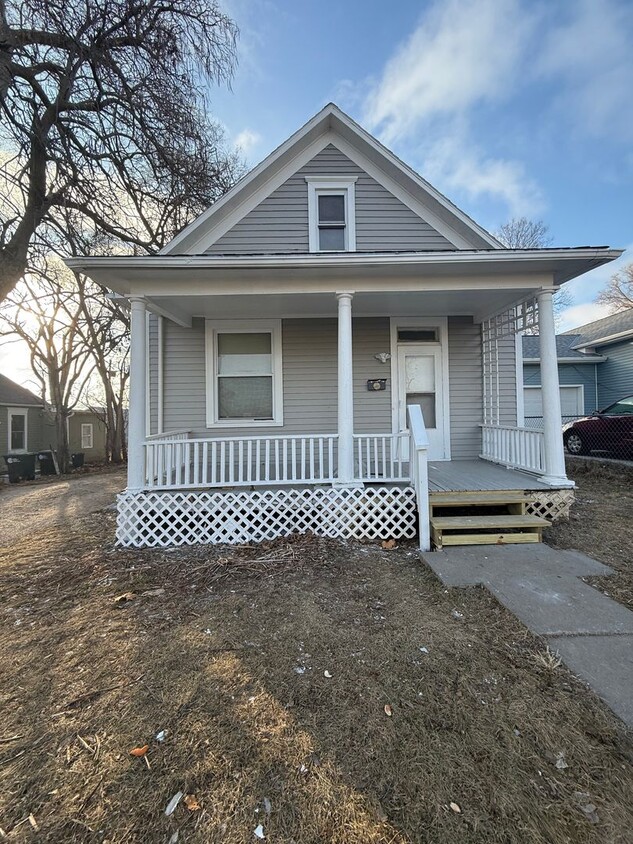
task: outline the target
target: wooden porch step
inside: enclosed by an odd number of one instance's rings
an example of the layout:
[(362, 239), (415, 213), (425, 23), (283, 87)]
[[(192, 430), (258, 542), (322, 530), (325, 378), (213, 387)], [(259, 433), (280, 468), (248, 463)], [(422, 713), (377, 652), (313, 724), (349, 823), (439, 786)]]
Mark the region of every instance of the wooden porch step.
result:
[(448, 506), (452, 507), (463, 506), (469, 507), (479, 505), (483, 506), (494, 505), (503, 505), (513, 503), (529, 503), (533, 498), (521, 490), (482, 490), (478, 491), (471, 491), (443, 492), (429, 491), (429, 501), (437, 506)]
[(440, 549), (445, 545), (498, 544), (536, 542), (541, 542), (543, 528), (549, 526), (547, 520), (536, 516), (517, 514), (503, 515), (463, 516), (433, 516), (430, 521), (431, 529), (431, 537), (436, 548)]

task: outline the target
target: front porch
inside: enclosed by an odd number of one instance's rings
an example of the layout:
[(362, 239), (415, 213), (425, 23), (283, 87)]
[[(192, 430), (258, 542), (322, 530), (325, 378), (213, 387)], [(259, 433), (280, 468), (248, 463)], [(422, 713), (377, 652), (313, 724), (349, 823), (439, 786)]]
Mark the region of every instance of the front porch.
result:
[[(300, 289), (291, 275), (293, 291), (271, 290), (261, 297), (243, 279), (238, 292), (203, 290), (197, 280), (175, 305), (172, 293), (150, 288), (131, 293), (131, 385), (128, 488), (119, 501), (119, 543), (132, 546), (261, 541), (299, 531), (344, 538), (418, 538), (421, 550), (430, 550), (433, 485), (440, 462), (453, 467), (453, 480), (472, 489), (526, 490), (535, 495), (573, 486), (566, 479), (561, 431), (551, 287), (541, 277), (480, 278), (478, 274), (432, 279), (411, 276), (413, 266), (396, 274), (391, 262), (362, 278), (353, 267), (345, 284), (336, 275), (319, 277), (319, 290)], [(546, 422), (541, 432), (522, 428), (518, 404), (519, 386), (516, 336), (539, 321)]]
[(428, 442), (420, 407), (409, 407), (409, 430), (396, 434), (354, 435), (353, 483), (339, 483), (338, 435), (214, 438), (192, 438), (185, 431), (148, 438), (145, 443), (145, 483), (142, 491), (127, 491), (119, 497), (118, 542), (127, 546), (156, 546), (213, 543), (246, 543), (269, 540), (296, 532), (348, 539), (419, 539), (420, 547), (429, 550), (431, 542), (430, 522), (434, 504), (442, 506), (447, 493), (467, 493), (473, 505), (481, 502), (481, 494), (493, 493), (496, 502), (522, 500), (521, 513), (553, 519), (567, 511), (574, 496), (569, 488), (555, 488), (543, 481), (543, 434), (525, 429), (499, 429), (495, 438), (489, 425), (482, 430), (482, 448), (487, 447), (487, 459), (432, 461), (427, 460)]

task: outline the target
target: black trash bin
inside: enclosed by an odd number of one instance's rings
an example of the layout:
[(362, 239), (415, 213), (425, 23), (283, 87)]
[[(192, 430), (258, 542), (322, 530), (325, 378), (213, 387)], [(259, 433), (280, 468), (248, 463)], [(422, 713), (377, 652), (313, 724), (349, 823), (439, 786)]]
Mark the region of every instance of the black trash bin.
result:
[(72, 467), (76, 469), (83, 467), (84, 463), (85, 453), (75, 453), (71, 455), (71, 459)]
[(33, 453), (15, 453), (9, 454), (3, 456), (8, 469), (8, 474), (10, 483), (15, 483), (21, 480), (35, 480), (35, 463), (36, 455)]
[(56, 475), (57, 471), (55, 463), (54, 454), (52, 450), (38, 452), (38, 459), (40, 466), (40, 474), (43, 476)]

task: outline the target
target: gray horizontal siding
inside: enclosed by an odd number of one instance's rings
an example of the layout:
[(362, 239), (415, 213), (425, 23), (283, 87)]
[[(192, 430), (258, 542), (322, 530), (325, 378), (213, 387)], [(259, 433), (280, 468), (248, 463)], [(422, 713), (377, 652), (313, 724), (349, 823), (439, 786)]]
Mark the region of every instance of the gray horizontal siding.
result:
[(208, 252), (227, 254), (293, 252), (307, 252), (309, 248), (308, 227), (308, 192), (306, 176), (356, 176), (356, 247), (358, 251), (425, 250), (443, 250), (455, 248), (451, 243), (342, 153), (334, 145), (329, 145), (248, 214), (228, 232), (209, 248)]
[(480, 453), (481, 439), (481, 430), (479, 426), (482, 420), (482, 366), (480, 325), (472, 323), (472, 317), (450, 317), (448, 323), (449, 372), (451, 428), (451, 459), (461, 459), (474, 458)]
[[(243, 436), (253, 432), (264, 434), (336, 433), (337, 428), (337, 324), (335, 319), (307, 319), (283, 320), (282, 330), (284, 425), (276, 427), (206, 428), (206, 389), (204, 320), (196, 319), (191, 329), (185, 329), (165, 320), (164, 391), (165, 430), (191, 429), (202, 436)], [(354, 319), (353, 330), (355, 428), (357, 432), (382, 432), (391, 430), (391, 390), (370, 394), (366, 388), (366, 379), (386, 376), (385, 368), (372, 357), (375, 353), (389, 348), (389, 320), (385, 318)]]
[(614, 344), (595, 349), (598, 353), (608, 358), (605, 363), (598, 365), (598, 397), (600, 410), (623, 397), (633, 394), (633, 341), (627, 340), (621, 343)]
[[(282, 322), (284, 425), (279, 427), (206, 428), (206, 389), (204, 321), (196, 318), (190, 330), (165, 321), (164, 396), (165, 431), (188, 429), (203, 437), (244, 436), (251, 434), (280, 434), (335, 433), (337, 429), (337, 325), (335, 319), (289, 319)], [(479, 452), (482, 384), (480, 331), (469, 316), (449, 318), (449, 363), (452, 455), (454, 459), (475, 457)], [(391, 431), (391, 390), (390, 367), (375, 360), (374, 355), (390, 348), (389, 318), (354, 318), (353, 331), (355, 433), (378, 433)], [(365, 385), (368, 379), (387, 378), (387, 390), (370, 393)], [(505, 416), (516, 415), (515, 397)]]
[(516, 371), (516, 340), (514, 334), (509, 334), (499, 339), (498, 344), (499, 378), (499, 425), (516, 426), (517, 422), (517, 394)]

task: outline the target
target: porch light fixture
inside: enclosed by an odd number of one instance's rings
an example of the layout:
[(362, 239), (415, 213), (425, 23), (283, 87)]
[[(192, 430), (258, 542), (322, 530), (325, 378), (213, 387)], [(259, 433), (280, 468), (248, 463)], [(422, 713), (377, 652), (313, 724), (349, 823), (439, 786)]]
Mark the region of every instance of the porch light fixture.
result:
[(391, 354), (387, 352), (381, 352), (374, 355), (374, 358), (380, 362), (380, 363), (385, 364), (391, 359)]

